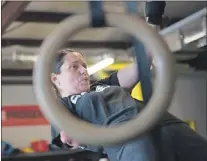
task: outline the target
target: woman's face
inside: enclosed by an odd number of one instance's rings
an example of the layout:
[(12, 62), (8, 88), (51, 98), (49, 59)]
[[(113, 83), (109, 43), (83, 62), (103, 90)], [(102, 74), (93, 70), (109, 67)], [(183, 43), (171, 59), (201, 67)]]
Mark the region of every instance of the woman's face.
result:
[(80, 53), (76, 52), (71, 52), (67, 54), (66, 54), (63, 59), (64, 59), (63, 63), (60, 69), (60, 74), (52, 74), (52, 81), (60, 91), (59, 91), (63, 97), (66, 97), (73, 94), (79, 94), (83, 92), (87, 92), (88, 91), (90, 87), (90, 83), (89, 76), (87, 71), (87, 67), (85, 61), (83, 57)]

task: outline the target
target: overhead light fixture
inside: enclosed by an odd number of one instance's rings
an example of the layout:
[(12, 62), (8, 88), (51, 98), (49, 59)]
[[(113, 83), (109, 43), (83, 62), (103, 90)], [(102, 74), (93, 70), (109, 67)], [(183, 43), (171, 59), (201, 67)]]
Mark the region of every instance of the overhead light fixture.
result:
[(35, 62), (37, 60), (37, 56), (29, 55), (22, 55), (24, 54), (20, 55), (17, 56), (17, 60), (23, 61), (28, 62), (26, 61)]
[(206, 31), (205, 30), (200, 32), (199, 32), (193, 35), (185, 37), (183, 41), (184, 41), (184, 44), (187, 44), (197, 40), (205, 36), (206, 36)]
[(96, 64), (89, 67), (88, 70), (89, 75), (91, 75), (105, 68), (114, 63), (114, 59), (112, 58), (107, 58), (101, 61)]

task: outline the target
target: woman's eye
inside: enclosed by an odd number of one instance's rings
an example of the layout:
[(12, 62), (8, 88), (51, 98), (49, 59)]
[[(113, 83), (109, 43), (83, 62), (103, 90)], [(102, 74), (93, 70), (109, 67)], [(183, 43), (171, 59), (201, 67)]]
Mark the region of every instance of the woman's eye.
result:
[(73, 69), (77, 69), (77, 65), (73, 65), (72, 67)]

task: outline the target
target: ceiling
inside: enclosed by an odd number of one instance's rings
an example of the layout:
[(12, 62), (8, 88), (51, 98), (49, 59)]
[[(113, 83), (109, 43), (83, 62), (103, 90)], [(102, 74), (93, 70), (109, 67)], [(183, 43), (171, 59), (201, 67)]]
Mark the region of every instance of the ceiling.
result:
[[(49, 34), (59, 24), (51, 22), (39, 22), (37, 17), (37, 21), (31, 22), (17, 21), (12, 23), (7, 30), (5, 34), (2, 34), (3, 38), (31, 38), (35, 39), (39, 38), (43, 38)], [(43, 2), (36, 1), (32, 2), (26, 7), (25, 12), (34, 12), (38, 13), (39, 12), (43, 12), (42, 15), (44, 18), (44, 13), (52, 13), (56, 14), (61, 13), (67, 14), (76, 13), (84, 13), (89, 12), (88, 2), (79, 1), (75, 2), (66, 1), (64, 2)], [(189, 2), (185, 1), (181, 2), (173, 1), (167, 1), (164, 17), (168, 17), (172, 19), (182, 19), (205, 7), (205, 2), (200, 1), (193, 2)], [(97, 29), (94, 33), (94, 29), (89, 29), (86, 31), (78, 34), (72, 39), (84, 40), (93, 39), (95, 40), (100, 39), (104, 39), (110, 35), (110, 30), (106, 29), (103, 33), (102, 29)], [(104, 8), (106, 12), (127, 13), (126, 2), (112, 2), (108, 1), (104, 3)], [(139, 16), (144, 14), (144, 2), (137, 2), (137, 8), (139, 12)], [(28, 18), (32, 19), (32, 15)]]
[[(16, 21), (11, 24), (2, 35), (2, 56), (3, 60), (10, 60), (15, 58), (14, 53), (18, 54), (23, 52), (24, 55), (33, 55), (38, 54), (38, 49), (41, 44), (42, 40), (50, 34), (57, 26), (60, 21), (64, 18), (74, 14), (81, 13), (85, 13), (89, 12), (89, 6), (87, 1), (78, 1), (74, 2), (68, 1), (61, 2), (37, 1), (32, 1), (25, 9), (23, 13), (18, 17)], [(98, 56), (102, 58), (103, 53), (106, 55), (112, 55), (116, 56), (120, 60), (130, 60), (130, 53), (124, 45), (120, 45), (123, 41), (127, 42), (126, 35), (117, 30), (113, 28), (95, 29), (90, 28), (82, 31), (70, 38), (71, 45), (81, 51), (86, 55), (91, 57)], [(166, 26), (170, 25), (206, 7), (206, 1), (184, 1), (180, 2), (176, 1), (167, 1), (166, 6), (164, 18), (166, 21)], [(116, 1), (118, 2), (110, 1), (104, 1), (104, 7), (105, 12), (110, 12), (123, 14), (127, 14), (126, 2)], [(102, 41), (122, 41), (117, 43), (124, 48), (118, 49), (118, 46), (112, 50), (105, 47), (97, 47)], [(139, 15), (144, 15), (144, 2), (137, 2), (137, 8)], [(9, 63), (8, 62), (2, 64), (2, 68), (9, 68), (16, 67), (14, 61)], [(88, 43), (86, 43), (86, 47), (80, 48), (78, 47), (91, 40), (95, 45), (87, 48)], [(194, 25), (193, 29), (198, 29), (201, 25), (195, 21), (193, 25)], [(18, 67), (22, 68), (23, 63), (19, 64), (17, 61)], [(181, 35), (176, 32), (176, 37)], [(94, 43), (99, 41), (100, 43)], [(172, 42), (171, 45), (175, 45)]]

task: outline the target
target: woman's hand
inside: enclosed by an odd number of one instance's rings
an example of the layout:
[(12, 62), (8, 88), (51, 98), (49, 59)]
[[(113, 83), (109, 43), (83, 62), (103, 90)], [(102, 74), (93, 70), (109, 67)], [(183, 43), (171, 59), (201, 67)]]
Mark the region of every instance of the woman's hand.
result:
[(60, 141), (61, 139), (62, 143), (67, 144), (69, 144), (67, 145), (74, 147), (72, 149), (78, 148), (80, 144), (76, 141), (71, 139), (71, 138), (68, 137), (64, 131), (61, 131), (60, 134)]

